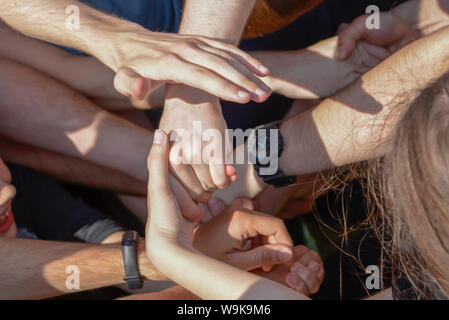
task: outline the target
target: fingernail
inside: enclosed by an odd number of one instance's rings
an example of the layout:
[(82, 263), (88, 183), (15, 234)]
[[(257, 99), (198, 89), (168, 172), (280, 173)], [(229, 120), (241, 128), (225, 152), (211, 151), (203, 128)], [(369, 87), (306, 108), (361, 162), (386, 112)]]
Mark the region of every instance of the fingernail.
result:
[(310, 269), (316, 273), (318, 273), (318, 272), (320, 269), (320, 265), (314, 261), (312, 261), (309, 265), (309, 269)]
[(257, 69), (260, 69), (258, 70), (264, 74), (268, 74), (269, 73), (269, 69), (266, 67), (262, 65)]
[(236, 173), (236, 169), (233, 166), (229, 165), (227, 167), (227, 172), (228, 176), (231, 176), (235, 174)]
[(279, 258), (281, 262), (285, 262), (289, 261), (292, 257), (292, 252), (289, 250), (285, 248), (282, 248), (279, 253)]
[(296, 274), (292, 273), (290, 273), (288, 274), (286, 279), (288, 283), (289, 283), (293, 286), (297, 286), (299, 283), (299, 279)]
[(260, 98), (261, 98), (267, 94), (268, 93), (262, 90), (263, 89), (258, 88), (257, 90), (256, 88), (255, 95)]
[(241, 90), (239, 91), (238, 92), (238, 98), (244, 100), (248, 99), (250, 98), (250, 94), (248, 92)]
[(338, 50), (338, 57), (339, 59), (343, 59), (345, 58), (347, 54), (347, 50), (346, 47), (342, 46), (340, 46)]
[(155, 131), (153, 143), (159, 145), (161, 145), (163, 141), (163, 137), (162, 132), (158, 129)]

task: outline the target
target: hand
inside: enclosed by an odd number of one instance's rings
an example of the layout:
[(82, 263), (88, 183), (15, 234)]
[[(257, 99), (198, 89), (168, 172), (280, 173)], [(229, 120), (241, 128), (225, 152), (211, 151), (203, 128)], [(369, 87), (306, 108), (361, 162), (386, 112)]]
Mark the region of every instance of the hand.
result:
[(170, 186), (168, 166), (169, 150), (168, 137), (162, 130), (156, 130), (148, 161), (148, 170), (150, 178), (148, 185), (148, 219), (146, 231), (146, 248), (151, 261), (153, 261), (151, 257), (158, 249), (159, 244), (169, 243), (192, 248), (193, 231), (195, 224), (182, 216), (180, 208)]
[[(220, 41), (199, 36), (191, 36), (151, 32), (139, 26), (133, 26), (133, 28), (118, 32), (114, 32), (111, 55), (103, 59), (116, 73), (121, 67), (135, 72), (135, 76), (131, 75), (116, 80), (115, 84), (118, 91), (126, 95), (132, 96), (137, 93), (140, 97), (145, 96), (150, 91), (164, 83), (181, 83), (207, 92), (223, 99), (240, 103), (245, 103), (251, 100), (262, 101), (269, 97), (270, 90), (257, 76), (263, 77), (270, 71), (258, 61), (246, 53), (233, 46)], [(137, 76), (144, 77), (146, 81), (135, 81)]]
[(197, 228), (194, 234), (194, 247), (198, 250), (207, 255), (245, 270), (250, 270), (258, 268), (270, 269), (275, 265), (289, 262), (292, 258), (292, 249), (293, 243), (283, 221), (277, 218), (257, 212), (241, 207), (232, 206), (222, 212), (225, 205), (217, 199), (210, 200), (210, 209), (213, 213), (214, 217)]
[(360, 41), (364, 41), (365, 43), (383, 47), (388, 49), (390, 53), (393, 53), (406, 45), (416, 39), (412, 32), (411, 27), (397, 16), (392, 10), (388, 12), (382, 12), (380, 15), (380, 29), (370, 29), (366, 28), (366, 20), (369, 15), (364, 15), (357, 18), (349, 25), (344, 24), (340, 26), (338, 33), (338, 58), (341, 60), (345, 60), (351, 56)]
[(314, 294), (318, 292), (320, 286), (324, 279), (324, 269), (322, 260), (317, 253), (304, 246), (300, 245), (293, 248), (293, 262), (286, 264), (281, 264), (277, 265), (269, 272), (265, 272), (261, 269), (253, 270), (254, 273), (274, 281), (288, 286), (297, 291), (307, 295)]
[[(223, 117), (218, 99), (198, 90), (182, 86), (169, 86), (167, 93), (167, 98), (163, 115), (160, 122), (160, 128), (166, 132), (172, 132), (171, 139), (175, 132), (178, 136), (178, 140), (173, 143), (170, 155), (170, 168), (172, 172), (189, 192), (192, 198), (200, 202), (204, 202), (210, 199), (211, 192), (219, 188), (225, 188), (230, 182), (236, 171), (225, 165), (226, 149), (226, 136), (225, 131), (227, 127)], [(214, 135), (210, 141), (203, 141), (204, 135), (213, 128)], [(213, 156), (210, 150), (211, 146), (213, 150)]]
[(365, 43), (361, 43), (354, 49), (354, 53), (351, 58), (344, 61), (340, 61), (336, 58), (338, 37), (333, 37), (320, 42), (305, 49), (301, 50), (282, 52), (255, 52), (253, 55), (270, 67), (271, 73), (264, 80), (273, 90), (273, 91), (293, 99), (318, 99), (328, 97), (334, 94), (338, 91), (358, 78), (386, 58), (389, 54), (384, 48)]

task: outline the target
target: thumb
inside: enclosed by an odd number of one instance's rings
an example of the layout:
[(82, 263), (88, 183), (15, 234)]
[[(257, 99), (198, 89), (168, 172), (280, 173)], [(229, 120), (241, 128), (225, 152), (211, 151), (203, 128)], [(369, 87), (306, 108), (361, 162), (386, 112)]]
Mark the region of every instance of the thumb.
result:
[(248, 271), (266, 266), (270, 266), (290, 262), (293, 256), (292, 248), (284, 245), (278, 244), (268, 244), (266, 245), (260, 246), (248, 251), (243, 252), (239, 252), (233, 253), (229, 255), (228, 263), (235, 266)]
[(170, 181), (169, 183), (168, 160), (169, 155), (168, 142), (168, 138), (166, 133), (161, 130), (157, 129), (154, 134), (153, 142), (148, 159), (148, 167), (149, 177), (148, 190), (151, 197), (155, 196), (159, 193), (166, 193), (171, 194)]
[(366, 27), (365, 26), (366, 16), (361, 16), (354, 20), (350, 25), (345, 27), (344, 29), (339, 32), (338, 37), (338, 56), (337, 54), (339, 60), (345, 60), (351, 56), (356, 47), (357, 43), (363, 36)]
[(117, 91), (121, 94), (126, 96), (131, 97), (137, 100), (141, 100), (145, 98), (148, 92), (152, 89), (151, 80), (141, 77), (138, 73), (133, 70), (129, 68), (120, 68), (117, 72), (114, 79), (114, 86)]

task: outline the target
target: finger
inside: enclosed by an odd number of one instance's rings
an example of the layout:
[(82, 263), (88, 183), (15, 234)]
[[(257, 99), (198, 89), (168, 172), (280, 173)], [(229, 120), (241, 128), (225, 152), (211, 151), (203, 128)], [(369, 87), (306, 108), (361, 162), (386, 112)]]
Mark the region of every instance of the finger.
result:
[(290, 272), (287, 276), (286, 279), (286, 283), (293, 289), (307, 296), (310, 294), (309, 290), (305, 282), (299, 277), (295, 274)]
[(207, 165), (200, 164), (200, 165), (193, 164), (191, 165), (194, 171), (198, 181), (201, 183), (203, 189), (208, 192), (213, 192), (217, 190), (217, 188), (211, 176), (209, 168)]
[(280, 219), (273, 217), (269, 216), (255, 215), (249, 215), (250, 223), (254, 230), (257, 234), (262, 235), (268, 237), (269, 243), (273, 244), (275, 243), (282, 244), (293, 247), (293, 242), (287, 229), (284, 222)]
[(198, 205), (202, 211), (203, 213), (202, 220), (200, 220), (204, 223), (205, 223), (211, 220), (213, 217), (212, 213), (209, 207), (206, 203), (199, 203)]
[(147, 94), (149, 94), (152, 89), (152, 85), (151, 80), (141, 77), (138, 73), (133, 70), (129, 68), (120, 68), (117, 72), (114, 78), (114, 86), (117, 91), (121, 94), (126, 96), (131, 97), (137, 100), (141, 100), (145, 98)]
[(338, 28), (337, 31), (337, 36), (340, 33), (349, 26), (349, 23), (341, 23)]
[(270, 71), (266, 66), (257, 59), (253, 57), (249, 54), (234, 46), (229, 44), (224, 43), (224, 42), (211, 39), (204, 37), (200, 37), (201, 41), (211, 46), (225, 51), (233, 56), (249, 70), (255, 74), (262, 77), (268, 75)]
[(309, 293), (313, 294), (319, 291), (320, 283), (314, 272), (313, 272), (305, 266), (299, 263), (296, 263), (291, 267), (290, 272), (297, 275), (300, 279), (304, 281), (307, 286)]
[(375, 57), (373, 58), (364, 59), (364, 63), (367, 67), (372, 68), (374, 67), (382, 61), (389, 57), (390, 54), (388, 50), (382, 47), (374, 45), (364, 42), (360, 42), (359, 44), (361, 48), (367, 52), (369, 57)]
[(234, 166), (228, 164), (227, 166), (226, 164), (226, 173), (229, 178), (231, 182), (234, 182), (238, 180), (238, 175), (236, 170)]
[(288, 246), (280, 245), (275, 245), (267, 244), (269, 245), (260, 246), (245, 252), (238, 252), (230, 254), (228, 262), (233, 265), (245, 270), (251, 270), (259, 268), (266, 266), (270, 266), (285, 263), (291, 260), (293, 256), (292, 251)]
[(324, 278), (324, 267), (320, 264), (314, 261), (312, 261), (306, 266), (313, 272), (314, 272), (320, 284), (323, 282)]
[(154, 134), (153, 142), (148, 159), (148, 170), (150, 178), (149, 181), (149, 192), (154, 194), (155, 193), (160, 193), (158, 192), (171, 194), (170, 184), (169, 183), (168, 160), (168, 138), (166, 133), (161, 130), (157, 129)]
[(343, 60), (347, 59), (352, 54), (356, 47), (358, 41), (362, 38), (366, 28), (365, 24), (366, 16), (361, 16), (353, 21), (352, 23), (339, 33), (338, 38), (338, 59)]
[(224, 189), (228, 186), (230, 182), (229, 178), (226, 173), (226, 168), (224, 164), (220, 164), (210, 163), (209, 166), (211, 178), (212, 178), (214, 185), (220, 189)]
[(320, 257), (316, 252), (311, 250), (304, 246), (300, 245), (301, 246), (295, 246), (293, 249), (295, 262), (301, 263), (302, 264), (306, 266), (307, 265), (311, 262), (313, 261), (321, 265), (323, 265), (323, 263)]
[[(241, 64), (239, 60), (228, 54), (222, 51), (209, 46), (201, 46), (199, 47), (210, 54), (214, 58), (210, 58), (209, 65), (204, 64), (204, 65), (237, 84), (252, 94), (252, 99), (257, 102), (262, 102), (268, 99), (272, 92), (271, 88), (266, 85), (262, 80), (257, 77), (245, 66)], [(203, 65), (203, 63), (207, 60), (206, 56), (195, 55), (196, 60), (195, 63)]]
[(176, 201), (179, 207), (184, 218), (193, 222), (196, 222), (201, 220), (203, 213), (201, 209), (192, 199), (189, 194), (185, 189), (179, 182), (177, 179), (170, 175), (170, 183), (173, 193), (175, 197), (174, 201)]
[[(172, 173), (181, 183), (189, 193), (192, 198), (193, 199), (198, 202), (206, 202), (210, 200), (212, 193), (204, 190), (195, 173), (191, 166), (185, 164), (181, 161), (182, 157), (180, 153), (182, 149), (176, 148), (172, 148), (170, 152), (170, 168)], [(174, 145), (176, 143), (171, 141), (170, 145)]]
[(212, 214), (212, 216), (216, 216), (223, 213), (226, 209), (226, 205), (225, 204), (221, 199), (217, 198), (212, 198), (208, 203), (208, 205)]
[[(148, 71), (144, 76), (150, 78), (155, 77), (157, 80), (168, 81), (176, 83), (182, 83), (188, 86), (202, 90), (225, 100), (240, 103), (248, 103), (251, 99), (251, 94), (237, 85), (213, 71), (185, 60), (173, 54), (171, 54), (160, 60), (160, 64)], [(166, 67), (170, 65), (170, 69)]]

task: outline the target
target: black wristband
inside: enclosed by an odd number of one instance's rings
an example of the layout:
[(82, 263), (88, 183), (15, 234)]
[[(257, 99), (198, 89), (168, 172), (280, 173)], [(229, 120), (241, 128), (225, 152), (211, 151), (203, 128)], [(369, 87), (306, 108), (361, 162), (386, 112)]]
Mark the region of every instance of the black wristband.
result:
[[(269, 154), (273, 151), (277, 157), (277, 161), (281, 156), (284, 149), (284, 141), (282, 136), (279, 131), (279, 128), (282, 122), (275, 122), (257, 127), (254, 131), (253, 135), (248, 139), (248, 147), (252, 150), (254, 163), (254, 168), (259, 177), (266, 183), (274, 186), (277, 188), (293, 185), (296, 181), (296, 176), (287, 176), (278, 168), (275, 173), (268, 175), (262, 174), (261, 170), (268, 167), (269, 165), (261, 163), (259, 156), (260, 156), (259, 151), (265, 156)], [(277, 130), (277, 139), (276, 144), (273, 144), (271, 140), (270, 130)], [(265, 134), (260, 137), (259, 134), (259, 130), (264, 130)], [(275, 145), (277, 149), (271, 150), (272, 146)]]
[(127, 282), (129, 289), (139, 289), (143, 287), (143, 283), (142, 278), (139, 272), (138, 262), (137, 257), (137, 247), (139, 239), (138, 233), (135, 231), (127, 231), (123, 236), (121, 246), (124, 264), (125, 274), (124, 280)]

